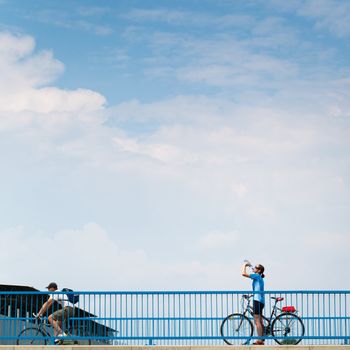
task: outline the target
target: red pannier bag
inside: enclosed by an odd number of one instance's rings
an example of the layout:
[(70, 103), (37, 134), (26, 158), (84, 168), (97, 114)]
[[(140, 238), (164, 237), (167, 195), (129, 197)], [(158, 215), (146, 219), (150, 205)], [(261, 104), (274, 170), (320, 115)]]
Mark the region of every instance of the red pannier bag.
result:
[(282, 308), (282, 312), (285, 312), (294, 313), (296, 310), (294, 306), (285, 306), (283, 307)]

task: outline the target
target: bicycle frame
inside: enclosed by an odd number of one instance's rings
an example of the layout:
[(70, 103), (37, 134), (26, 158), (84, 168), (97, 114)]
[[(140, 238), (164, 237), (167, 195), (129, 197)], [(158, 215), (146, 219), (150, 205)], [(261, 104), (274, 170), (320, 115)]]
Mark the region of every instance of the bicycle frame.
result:
[[(282, 313), (282, 309), (277, 306), (277, 304), (279, 300), (275, 298), (270, 299), (274, 299), (274, 303), (272, 307), (271, 313), (269, 317), (262, 315), (263, 321), (267, 321), (267, 325), (264, 325), (265, 329), (265, 333), (268, 334), (270, 333), (270, 326), (275, 318), (280, 314)], [(241, 306), (242, 310), (242, 314), (247, 317), (247, 312), (253, 319), (254, 317), (253, 308), (251, 305), (251, 301), (253, 297), (252, 293), (251, 295), (244, 294), (242, 297)], [(246, 300), (246, 306), (245, 304), (244, 306), (245, 302)]]
[[(253, 308), (251, 305), (251, 300), (253, 296), (254, 295), (243, 295), (242, 298), (242, 314), (246, 316), (247, 312), (248, 313), (253, 317), (254, 317)], [(270, 325), (271, 324), (273, 320), (278, 314), (282, 312), (282, 309), (277, 306), (278, 300), (274, 298), (274, 303), (270, 316), (268, 317), (262, 315), (263, 319), (267, 321)], [(244, 306), (245, 301), (247, 301), (247, 302), (246, 306)]]
[(45, 337), (52, 338), (53, 336), (53, 326), (46, 320), (48, 319), (36, 319), (34, 325), (35, 323), (35, 327), (43, 333)]

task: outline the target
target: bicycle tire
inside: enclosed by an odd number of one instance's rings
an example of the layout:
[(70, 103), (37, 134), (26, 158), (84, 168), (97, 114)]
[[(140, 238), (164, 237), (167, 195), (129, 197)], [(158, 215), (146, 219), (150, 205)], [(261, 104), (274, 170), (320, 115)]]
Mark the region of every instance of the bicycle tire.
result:
[(29, 327), (24, 329), (18, 334), (17, 342), (16, 340), (17, 345), (46, 345), (47, 343), (47, 339), (45, 339), (45, 335), (40, 329), (33, 327)]
[(277, 343), (281, 345), (296, 345), (301, 342), (303, 336), (305, 331), (305, 327), (301, 319), (296, 315), (292, 313), (282, 313), (275, 318), (271, 326), (272, 330), (272, 335)]
[(242, 314), (238, 313), (233, 314), (229, 315), (222, 321), (220, 328), (220, 333), (223, 338), (224, 342), (229, 345), (234, 345), (235, 339), (231, 337), (245, 337), (236, 340), (243, 345), (245, 345), (249, 343), (253, 334), (253, 326), (251, 322), (248, 317)]

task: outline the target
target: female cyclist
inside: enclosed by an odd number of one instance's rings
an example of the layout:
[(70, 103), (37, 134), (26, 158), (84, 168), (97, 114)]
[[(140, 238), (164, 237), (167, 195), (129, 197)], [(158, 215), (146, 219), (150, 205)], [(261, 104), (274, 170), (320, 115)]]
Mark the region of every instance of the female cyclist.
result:
[(262, 311), (264, 307), (265, 303), (265, 297), (263, 291), (264, 293), (264, 282), (263, 278), (265, 277), (264, 272), (264, 267), (260, 264), (256, 265), (253, 269), (253, 273), (249, 274), (247, 272), (247, 267), (250, 266), (250, 263), (246, 263), (243, 265), (242, 276), (253, 279), (252, 285), (254, 294), (253, 299), (253, 311), (256, 328), (259, 339), (253, 345), (264, 345), (264, 340), (263, 336), (264, 334), (262, 318)]

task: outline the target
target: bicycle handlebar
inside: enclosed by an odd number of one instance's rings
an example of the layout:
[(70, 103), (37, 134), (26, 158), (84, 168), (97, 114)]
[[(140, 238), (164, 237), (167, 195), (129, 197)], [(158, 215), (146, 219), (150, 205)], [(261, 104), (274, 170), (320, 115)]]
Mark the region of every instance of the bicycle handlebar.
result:
[(244, 294), (243, 293), (242, 298), (247, 299), (249, 299), (254, 296), (252, 295)]
[[(242, 298), (247, 300), (251, 299), (254, 295), (255, 294), (244, 294), (243, 293)], [(284, 300), (284, 298), (282, 297), (275, 297), (271, 296), (270, 299), (275, 300), (276, 303)]]

